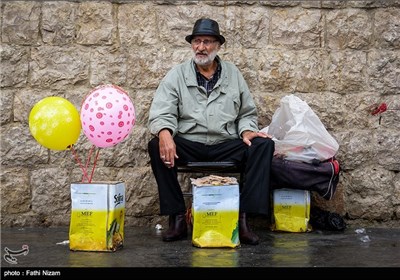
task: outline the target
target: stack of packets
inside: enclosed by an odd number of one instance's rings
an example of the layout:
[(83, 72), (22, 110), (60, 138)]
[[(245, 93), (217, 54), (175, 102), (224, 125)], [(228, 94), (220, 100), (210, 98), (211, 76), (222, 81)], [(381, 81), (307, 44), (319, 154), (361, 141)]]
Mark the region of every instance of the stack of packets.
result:
[(69, 235), (70, 246), (70, 250), (75, 251), (115, 251), (123, 247), (124, 235), (125, 197), (125, 182), (97, 182), (95, 183), (71, 183), (71, 196), (72, 204)]
[(304, 232), (311, 231), (311, 226), (309, 225), (310, 215), (310, 191), (304, 190), (290, 189), (284, 188), (282, 189), (275, 189), (273, 193), (273, 221), (272, 230), (278, 231), (295, 232)]
[(193, 224), (192, 239), (192, 244), (197, 247), (227, 247), (234, 248), (240, 245), (238, 221), (239, 213), (239, 186), (236, 178), (232, 177), (224, 177), (213, 175), (195, 179), (191, 178), (193, 198), (192, 211)]

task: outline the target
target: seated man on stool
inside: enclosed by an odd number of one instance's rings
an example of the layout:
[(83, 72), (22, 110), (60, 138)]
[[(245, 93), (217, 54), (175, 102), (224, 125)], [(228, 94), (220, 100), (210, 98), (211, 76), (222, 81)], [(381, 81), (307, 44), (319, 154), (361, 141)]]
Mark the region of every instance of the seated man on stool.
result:
[(149, 130), (154, 137), (148, 144), (151, 165), (158, 187), (161, 215), (169, 215), (169, 229), (162, 234), (163, 241), (175, 241), (187, 238), (186, 208), (182, 191), (178, 181), (176, 164), (194, 161), (232, 161), (240, 164), (244, 169), (245, 183), (241, 190), (239, 212), (239, 237), (241, 244), (259, 244), (259, 238), (248, 226), (246, 214), (251, 213), (268, 215), (270, 196), (270, 171), (274, 147), (274, 143), (269, 135), (259, 132), (256, 107), (246, 82), (236, 66), (221, 59), (217, 54), (225, 40), (220, 33), (218, 22), (211, 19), (203, 18), (196, 21), (192, 33), (184, 38), (192, 47), (193, 57), (187, 61), (172, 68), (162, 80), (155, 93), (149, 112)]

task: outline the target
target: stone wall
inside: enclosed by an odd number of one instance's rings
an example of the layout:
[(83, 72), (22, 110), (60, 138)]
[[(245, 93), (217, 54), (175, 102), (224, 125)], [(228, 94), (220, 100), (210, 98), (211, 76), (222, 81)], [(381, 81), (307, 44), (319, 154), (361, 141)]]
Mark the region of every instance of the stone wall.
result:
[[(1, 226), (49, 226), (68, 225), (70, 216), (70, 183), (82, 180), (82, 172), (71, 150), (54, 151), (41, 146), (30, 134), (28, 120), (30, 110), (40, 100), (49, 96), (59, 96), (68, 99), (79, 109), (84, 98), (96, 85), (109, 83), (118, 85), (128, 91), (135, 105), (137, 120), (129, 137), (114, 147), (101, 149), (93, 177), (94, 181), (111, 181), (122, 180), (126, 182), (126, 225), (152, 226), (166, 219), (158, 215), (158, 196), (156, 184), (152, 174), (146, 149), (150, 135), (146, 125), (149, 106), (158, 83), (172, 66), (191, 57), (191, 47), (183, 38), (190, 34), (195, 20), (201, 17), (211, 17), (220, 23), (221, 32), (227, 39), (220, 52), (221, 57), (234, 63), (242, 70), (253, 94), (260, 113), (260, 128), (268, 126), (281, 98), (289, 94), (295, 94), (308, 103), (340, 146), (337, 156), (342, 168), (339, 186), (333, 200), (327, 201), (313, 194), (312, 203), (325, 209), (342, 214), (350, 224), (389, 226), (400, 226), (400, 1), (134, 1), (1, 1)], [(91, 145), (82, 133), (74, 149), (83, 163), (87, 159)], [(370, 109), (383, 102), (389, 104), (386, 112), (373, 116)], [(188, 176), (182, 179), (183, 188), (189, 188)]]

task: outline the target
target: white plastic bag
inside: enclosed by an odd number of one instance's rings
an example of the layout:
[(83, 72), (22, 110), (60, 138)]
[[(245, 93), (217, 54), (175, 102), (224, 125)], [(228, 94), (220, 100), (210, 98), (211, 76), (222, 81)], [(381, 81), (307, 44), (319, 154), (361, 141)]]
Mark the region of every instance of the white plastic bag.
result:
[(335, 139), (328, 133), (325, 127), (307, 103), (294, 95), (289, 95), (282, 98), (280, 102), (280, 106), (273, 115), (271, 123), (269, 126), (261, 130), (273, 136), (275, 144), (275, 155), (279, 155), (288, 160), (302, 161), (311, 163), (315, 159), (322, 161), (326, 160), (332, 157), (337, 153), (339, 146)]

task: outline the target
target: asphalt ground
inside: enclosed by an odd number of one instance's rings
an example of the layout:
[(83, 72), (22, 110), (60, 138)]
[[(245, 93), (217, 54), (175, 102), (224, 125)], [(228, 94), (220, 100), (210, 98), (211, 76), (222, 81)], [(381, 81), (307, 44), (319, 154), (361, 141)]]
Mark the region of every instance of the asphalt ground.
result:
[(271, 273), (280, 278), (330, 278), (336, 274), (341, 277), (350, 277), (352, 273), (358, 278), (375, 274), (386, 277), (393, 273), (398, 274), (400, 266), (400, 228), (346, 228), (343, 232), (316, 230), (307, 233), (277, 232), (262, 228), (253, 229), (260, 236), (260, 244), (255, 246), (243, 244), (235, 248), (201, 248), (193, 246), (190, 233), (188, 239), (172, 242), (162, 242), (161, 237), (161, 230), (155, 228), (137, 227), (124, 228), (123, 248), (113, 252), (85, 251), (70, 251), (69, 246), (69, 227), (49, 228), (11, 228), (1, 227), (1, 247), (2, 257), (1, 262), (2, 278), (6, 279), (25, 278), (56, 278), (71, 279), (75, 277), (122, 277), (122, 275), (131, 275), (130, 279), (145, 279), (152, 276), (183, 278), (219, 278), (248, 276), (254, 273), (265, 273), (265, 278)]

